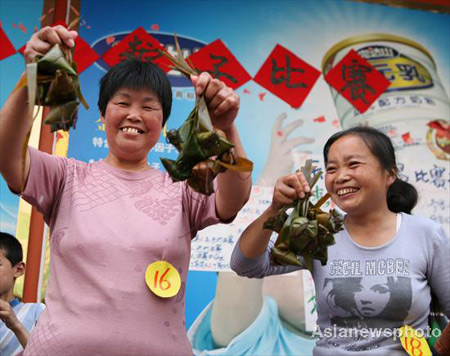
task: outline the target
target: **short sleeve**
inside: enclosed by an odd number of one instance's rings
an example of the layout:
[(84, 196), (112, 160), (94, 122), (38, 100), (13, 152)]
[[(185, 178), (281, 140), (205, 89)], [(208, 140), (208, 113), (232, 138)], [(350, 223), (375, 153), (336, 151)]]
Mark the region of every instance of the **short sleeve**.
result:
[(184, 204), (186, 208), (189, 219), (191, 238), (195, 237), (198, 231), (203, 229), (208, 226), (219, 223), (220, 219), (217, 214), (216, 209), (216, 196), (217, 184), (214, 180), (214, 188), (215, 192), (209, 196), (196, 192), (184, 181), (183, 194)]
[(51, 216), (55, 207), (59, 196), (62, 190), (65, 178), (66, 172), (67, 159), (45, 153), (31, 147), (29, 147), (30, 163), (30, 169), (25, 188), (22, 194), (23, 199), (35, 207), (39, 212), (43, 214), (45, 222), (49, 224)]
[(433, 249), (431, 261), (428, 273), (429, 282), (432, 290), (436, 296), (444, 314), (448, 317), (450, 317), (450, 241), (443, 228), (440, 226), (433, 231)]

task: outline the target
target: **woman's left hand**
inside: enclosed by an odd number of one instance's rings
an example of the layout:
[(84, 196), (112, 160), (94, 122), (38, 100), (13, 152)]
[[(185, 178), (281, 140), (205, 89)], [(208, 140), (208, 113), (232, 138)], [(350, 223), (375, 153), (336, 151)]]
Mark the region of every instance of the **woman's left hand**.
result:
[(204, 95), (208, 108), (212, 124), (217, 128), (221, 130), (226, 131), (231, 128), (239, 110), (240, 101), (239, 97), (234, 90), (229, 87), (223, 82), (217, 79), (212, 78), (210, 74), (206, 72), (202, 72), (198, 76), (192, 75), (191, 80), (195, 89), (196, 95)]

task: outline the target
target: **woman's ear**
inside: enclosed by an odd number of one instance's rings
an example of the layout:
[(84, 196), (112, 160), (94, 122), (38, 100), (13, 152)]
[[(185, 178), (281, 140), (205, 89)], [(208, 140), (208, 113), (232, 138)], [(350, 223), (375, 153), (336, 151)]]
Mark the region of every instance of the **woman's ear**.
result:
[(387, 183), (387, 188), (388, 188), (394, 183), (397, 178), (397, 176), (396, 172), (392, 171), (391, 171), (387, 173), (387, 180), (386, 185)]

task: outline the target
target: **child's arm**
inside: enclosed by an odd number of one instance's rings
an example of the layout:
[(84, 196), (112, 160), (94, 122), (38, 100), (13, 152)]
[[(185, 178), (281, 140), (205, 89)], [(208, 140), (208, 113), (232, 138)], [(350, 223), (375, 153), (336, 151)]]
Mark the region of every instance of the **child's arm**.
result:
[(0, 319), (4, 321), (6, 327), (13, 331), (23, 348), (27, 347), (26, 346), (29, 335), (29, 332), (17, 318), (14, 312), (9, 303), (5, 301), (0, 299)]

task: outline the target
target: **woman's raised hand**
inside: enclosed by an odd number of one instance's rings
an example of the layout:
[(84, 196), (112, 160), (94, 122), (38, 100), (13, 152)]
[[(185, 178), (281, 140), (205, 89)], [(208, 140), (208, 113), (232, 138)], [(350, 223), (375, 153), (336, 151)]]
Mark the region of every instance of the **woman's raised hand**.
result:
[(310, 192), (310, 188), (308, 183), (302, 172), (298, 172), (296, 173), (290, 174), (282, 177), (278, 179), (275, 185), (274, 190), (271, 206), (271, 208), (277, 211), (283, 207), (292, 203), (296, 200), (300, 198), (304, 198), (306, 194)]
[(25, 62), (28, 63), (33, 62), (34, 58), (38, 55), (42, 56), (46, 54), (55, 44), (63, 44), (70, 48), (72, 48), (75, 44), (75, 40), (78, 35), (77, 31), (69, 30), (62, 25), (58, 25), (54, 27), (47, 26), (42, 28), (37, 32), (35, 32), (27, 43), (24, 53)]

